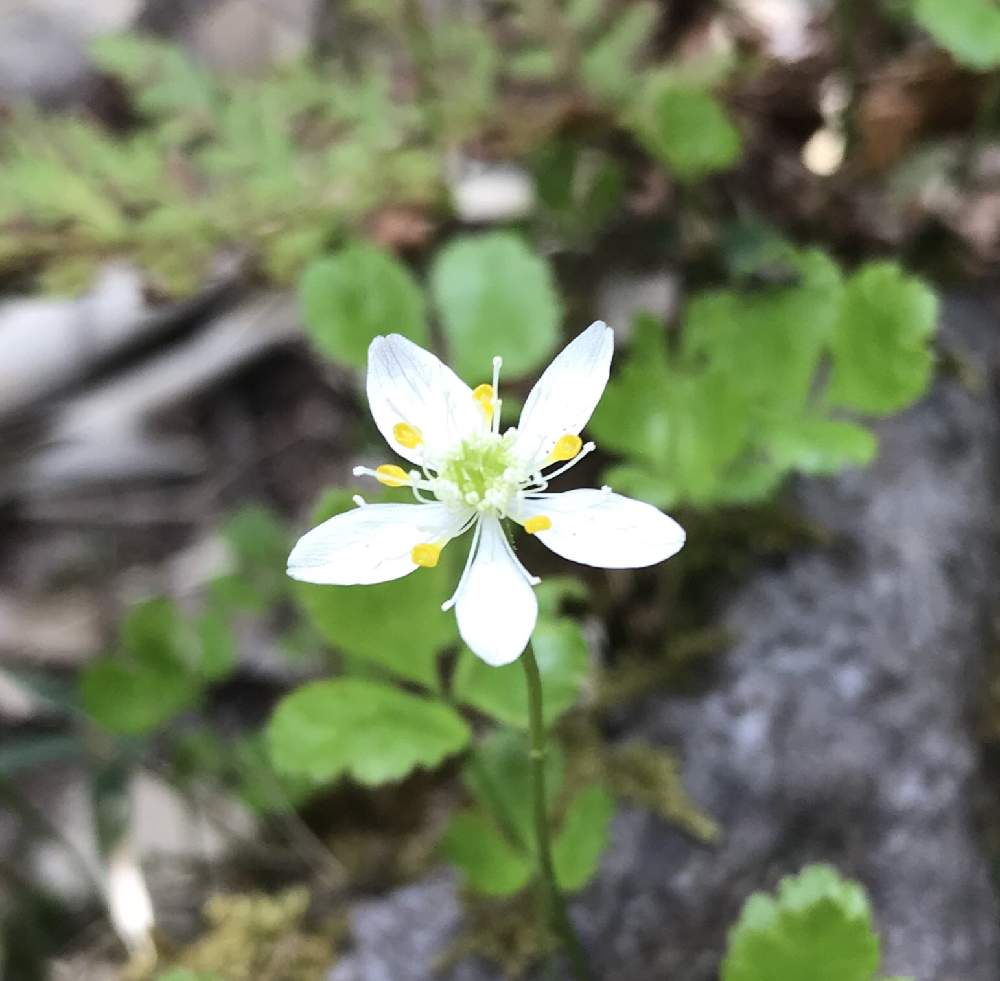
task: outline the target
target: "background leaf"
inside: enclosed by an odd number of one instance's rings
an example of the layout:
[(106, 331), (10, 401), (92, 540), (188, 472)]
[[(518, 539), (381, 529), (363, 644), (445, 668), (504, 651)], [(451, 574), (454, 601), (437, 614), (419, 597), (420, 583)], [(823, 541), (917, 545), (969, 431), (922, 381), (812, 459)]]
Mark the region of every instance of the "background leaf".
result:
[(503, 356), (505, 376), (520, 376), (538, 369), (553, 351), (559, 339), (558, 329), (562, 312), (550, 265), (513, 233), (497, 232), (483, 235), (457, 238), (437, 255), (431, 271), (431, 290), (448, 343), (449, 362), (461, 377), (472, 385), (490, 377), (492, 356)]
[(332, 359), (359, 367), (365, 364), (368, 346), (374, 337), (381, 334), (398, 333), (426, 347), (428, 342), (423, 292), (407, 269), (391, 255), (369, 244), (360, 243), (349, 246), (334, 255), (313, 261), (305, 271), (299, 284), (305, 329), (318, 350)]
[(864, 466), (871, 462), (877, 452), (877, 440), (872, 432), (859, 425), (845, 421), (820, 418), (791, 418), (784, 424), (776, 427), (769, 439), (769, 450), (779, 468), (813, 474), (832, 474), (848, 466)]
[(740, 135), (717, 99), (705, 89), (686, 84), (670, 83), (658, 92), (640, 118), (637, 127), (639, 135), (651, 153), (658, 158), (681, 180), (694, 180), (730, 167), (738, 160), (741, 149)]
[(466, 747), (470, 734), (467, 724), (456, 712), (443, 703), (410, 694), (384, 684), (358, 678), (345, 678), (308, 683), (280, 701), (267, 728), (271, 756), (277, 769), (292, 776), (307, 776), (317, 784), (330, 783), (346, 773), (365, 785), (375, 785), (403, 778), (417, 766), (432, 767)]
[(479, 811), (470, 810), (457, 813), (452, 817), (441, 843), (442, 853), (458, 867), (471, 887), (483, 895), (492, 896), (510, 895), (521, 890), (529, 881), (532, 871), (531, 860), (507, 841), (487, 817)]
[(957, 61), (974, 70), (986, 71), (1000, 66), (1000, 8), (991, 0), (915, 0), (913, 7), (914, 16), (920, 25), (931, 34), (935, 41), (950, 52)]
[[(512, 730), (499, 729), (477, 744), (464, 770), (464, 781), (481, 806), (508, 835), (511, 841), (527, 852), (534, 850), (532, 777), (527, 736)], [(563, 758), (557, 742), (549, 740), (545, 762), (547, 795), (550, 809), (557, 798), (563, 777)]]
[(583, 888), (596, 871), (601, 857), (607, 845), (609, 825), (615, 810), (614, 800), (604, 787), (594, 783), (582, 789), (571, 802), (553, 844), (553, 859), (557, 879), (561, 888), (568, 891), (575, 891)]
[(926, 390), (932, 372), (933, 356), (929, 343), (936, 327), (937, 301), (934, 293), (920, 280), (907, 274), (894, 262), (876, 262), (863, 267), (848, 280), (845, 297), (832, 337), (833, 365), (827, 397), (831, 403), (873, 414), (887, 414), (903, 408)]
[[(328, 586), (297, 582), (293, 584), (293, 592), (299, 606), (327, 643), (349, 655), (377, 665), (400, 677), (434, 689), (438, 687), (437, 660), (442, 649), (456, 643), (458, 635), (454, 616), (441, 611), (441, 605), (454, 590), (458, 578), (453, 563), (464, 559), (468, 541), (459, 540), (446, 550), (439, 565), (431, 569), (419, 569), (406, 577), (386, 583), (358, 586)], [(310, 519), (313, 524), (354, 506), (348, 491), (337, 490), (326, 494)]]
[[(549, 620), (540, 619), (532, 636), (532, 642), (541, 675), (543, 690), (543, 713), (546, 726), (550, 726), (565, 712), (575, 705), (588, 675), (589, 651), (579, 625), (569, 619)], [(527, 730), (529, 723), (527, 692), (522, 665), (516, 662), (502, 667), (491, 667), (463, 647), (453, 681), (453, 693), (457, 699), (503, 723)]]
[(172, 603), (164, 599), (155, 599), (136, 605), (121, 625), (120, 652), (96, 660), (87, 665), (80, 678), (80, 695), (85, 710), (99, 724), (112, 731), (129, 735), (137, 735), (152, 731), (198, 702), (206, 685), (222, 678), (231, 670), (235, 661), (235, 649), (227, 625), (210, 614), (193, 625), (186, 622)]

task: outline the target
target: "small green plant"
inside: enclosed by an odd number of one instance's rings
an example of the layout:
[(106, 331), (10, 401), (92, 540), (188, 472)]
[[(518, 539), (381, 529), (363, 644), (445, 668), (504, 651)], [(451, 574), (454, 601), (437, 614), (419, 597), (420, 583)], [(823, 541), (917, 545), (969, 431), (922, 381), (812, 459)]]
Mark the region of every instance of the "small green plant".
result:
[(81, 676), (81, 697), (84, 708), (93, 719), (110, 731), (131, 736), (146, 734), (159, 728), (171, 719), (199, 702), (207, 686), (218, 681), (232, 670), (235, 654), (233, 639), (225, 623), (213, 614), (207, 614), (193, 621), (185, 619), (174, 604), (162, 599), (156, 599), (134, 606), (122, 624), (119, 651), (90, 663)]
[(631, 353), (595, 416), (592, 429), (605, 446), (624, 456), (624, 462), (606, 472), (607, 481), (666, 507), (682, 502), (704, 507), (765, 500), (789, 472), (825, 474), (870, 462), (876, 451), (876, 436), (857, 420), (857, 416), (883, 416), (907, 407), (927, 389), (934, 360), (930, 345), (936, 326), (936, 299), (924, 283), (889, 262), (868, 263), (846, 278), (823, 252), (787, 250), (787, 259), (798, 280), (792, 285), (750, 290), (724, 289), (701, 294), (691, 299), (676, 343), (669, 347), (663, 326), (647, 316), (637, 320)]
[[(455, 237), (436, 257), (430, 269), (429, 294), (458, 371), (470, 375), (481, 371), (484, 344), (504, 359), (505, 372), (519, 376), (534, 370), (551, 354), (557, 342), (562, 309), (551, 266), (519, 236), (510, 232)], [(408, 270), (395, 258), (368, 245), (350, 245), (335, 254), (312, 262), (303, 275), (300, 288), (305, 326), (316, 347), (327, 356), (362, 367), (371, 339), (389, 329), (421, 344), (429, 337), (425, 295)]]
[(45, 262), (47, 283), (54, 288), (78, 288), (87, 283), (96, 264), (109, 255), (129, 253), (169, 292), (185, 293), (199, 285), (218, 250), (232, 245), (249, 249), (274, 282), (288, 282), (328, 241), (336, 239), (382, 201), (431, 203), (440, 184), (438, 160), (424, 144), (422, 114), (412, 105), (397, 103), (379, 72), (357, 75), (298, 64), (258, 80), (220, 79), (195, 66), (180, 50), (162, 42), (130, 37), (103, 40), (94, 51), (100, 66), (127, 82), (143, 119), (133, 131), (116, 134), (85, 120), (18, 110), (0, 140), (0, 225), (11, 230), (0, 264), (28, 255)]
[[(756, 893), (748, 899), (736, 924), (729, 933), (728, 949), (721, 971), (721, 981), (801, 981), (804, 977), (816, 981), (875, 981), (880, 961), (880, 942), (873, 925), (871, 909), (864, 889), (857, 883), (843, 879), (831, 866), (812, 865), (781, 881), (776, 895)], [(883, 981), (908, 981), (902, 977)]]

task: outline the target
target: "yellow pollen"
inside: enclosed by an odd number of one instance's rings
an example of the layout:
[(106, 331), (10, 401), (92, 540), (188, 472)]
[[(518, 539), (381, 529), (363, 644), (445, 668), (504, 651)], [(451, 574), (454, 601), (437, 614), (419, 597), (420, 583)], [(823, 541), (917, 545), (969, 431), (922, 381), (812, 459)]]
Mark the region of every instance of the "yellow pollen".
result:
[(494, 405), (494, 391), (492, 386), (486, 382), (476, 387), (471, 394), (478, 403), (489, 420), (492, 416)]
[(411, 559), (417, 565), (426, 568), (434, 568), (438, 563), (442, 548), (440, 545), (429, 543), (415, 545), (411, 551)]
[(391, 464), (384, 464), (376, 467), (376, 479), (381, 483), (390, 487), (398, 487), (407, 486), (410, 482), (408, 475), (400, 466)]
[(578, 435), (570, 434), (566, 434), (559, 438), (554, 447), (550, 455), (549, 462), (566, 461), (573, 459), (580, 451), (582, 447), (582, 440)]
[(526, 520), (523, 525), (526, 532), (533, 534), (548, 530), (552, 527), (552, 521), (547, 515), (535, 515)]
[(393, 428), (393, 435), (396, 441), (401, 445), (407, 448), (412, 449), (419, 445), (423, 440), (422, 434), (418, 428), (404, 422), (399, 422)]

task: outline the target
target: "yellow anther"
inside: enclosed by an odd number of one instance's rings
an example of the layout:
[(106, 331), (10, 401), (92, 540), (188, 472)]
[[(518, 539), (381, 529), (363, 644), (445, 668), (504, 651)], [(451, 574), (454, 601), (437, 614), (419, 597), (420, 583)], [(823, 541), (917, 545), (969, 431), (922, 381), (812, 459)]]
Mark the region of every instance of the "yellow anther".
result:
[(393, 435), (396, 441), (401, 445), (407, 448), (412, 449), (419, 445), (423, 440), (420, 430), (416, 427), (404, 422), (399, 422), (393, 428)]
[(384, 464), (376, 467), (376, 479), (383, 484), (390, 487), (398, 487), (407, 486), (410, 482), (409, 476), (400, 466), (392, 464)]
[(573, 459), (580, 451), (582, 447), (582, 440), (578, 435), (570, 434), (566, 434), (559, 438), (552, 451), (549, 458), (549, 462), (566, 461)]
[(536, 515), (529, 518), (524, 522), (523, 527), (527, 533), (532, 534), (548, 530), (552, 527), (552, 521), (547, 515)]
[(411, 559), (417, 565), (426, 568), (434, 568), (438, 563), (442, 549), (440, 545), (429, 543), (415, 545), (411, 551)]
[(487, 383), (483, 383), (476, 387), (472, 393), (474, 399), (478, 402), (488, 419), (492, 417), (494, 406), (494, 391), (493, 386)]

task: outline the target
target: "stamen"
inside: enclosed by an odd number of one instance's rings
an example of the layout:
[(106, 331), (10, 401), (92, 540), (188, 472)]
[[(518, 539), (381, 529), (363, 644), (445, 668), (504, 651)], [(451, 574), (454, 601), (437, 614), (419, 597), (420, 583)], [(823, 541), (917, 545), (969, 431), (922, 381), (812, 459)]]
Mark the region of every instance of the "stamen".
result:
[(432, 568), (437, 566), (440, 556), (442, 550), (442, 546), (434, 543), (424, 543), (414, 546), (411, 552), (411, 559), (417, 565), (426, 568)]
[(377, 467), (375, 473), (376, 479), (381, 483), (389, 487), (400, 487), (408, 485), (410, 481), (409, 475), (399, 466), (392, 464), (384, 464)]
[(554, 471), (541, 475), (546, 485), (552, 479), (564, 473), (570, 469), (596, 448), (596, 443), (589, 442), (584, 444), (580, 452), (569, 461)]
[(552, 526), (552, 521), (547, 515), (535, 515), (523, 522), (523, 526), (526, 532), (533, 535), (543, 531), (549, 530)]
[(412, 449), (419, 445), (423, 440), (421, 431), (416, 427), (404, 422), (401, 422), (394, 425), (393, 430), (393, 436), (398, 443), (408, 449)]
[(486, 383), (477, 386), (473, 391), (472, 395), (483, 411), (486, 417), (487, 421), (492, 421), (493, 414), (495, 409), (494, 400), (494, 387)]
[(548, 463), (570, 460), (577, 456), (583, 445), (581, 438), (577, 435), (573, 434), (566, 434), (559, 438), (549, 456)]

